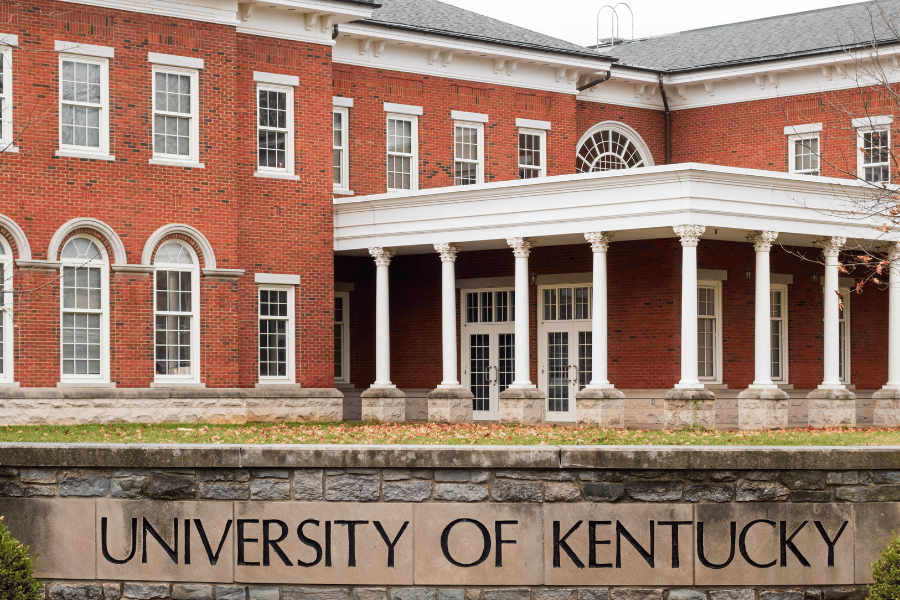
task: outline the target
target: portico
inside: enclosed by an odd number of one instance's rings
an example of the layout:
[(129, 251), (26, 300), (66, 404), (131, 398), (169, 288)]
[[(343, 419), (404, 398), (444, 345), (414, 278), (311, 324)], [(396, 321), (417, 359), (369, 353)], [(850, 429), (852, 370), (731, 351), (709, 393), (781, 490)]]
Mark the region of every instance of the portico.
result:
[[(390, 294), (436, 298), (438, 303), (417, 302), (389, 315), (392, 345), (417, 348), (398, 362), (412, 384), (396, 383), (406, 389), (454, 390), (473, 394), (473, 419), (635, 426), (651, 412), (660, 427), (714, 426), (725, 405), (731, 414), (719, 420), (744, 428), (787, 426), (789, 401), (801, 420), (822, 427), (856, 412), (856, 399), (845, 382), (851, 381), (849, 310), (830, 305), (828, 292), (848, 286), (822, 249), (823, 240), (845, 239), (845, 248), (855, 248), (879, 236), (870, 224), (848, 220), (837, 204), (865, 191), (846, 182), (697, 164), (685, 164), (626, 171), (586, 174), (335, 200), (335, 251), (351, 263), (371, 248), (395, 248), (392, 278), (403, 268), (403, 282)], [(815, 412), (799, 390), (821, 386), (845, 401)], [(878, 305), (887, 295), (873, 288), (862, 302)], [(844, 185), (839, 199), (833, 186)]]

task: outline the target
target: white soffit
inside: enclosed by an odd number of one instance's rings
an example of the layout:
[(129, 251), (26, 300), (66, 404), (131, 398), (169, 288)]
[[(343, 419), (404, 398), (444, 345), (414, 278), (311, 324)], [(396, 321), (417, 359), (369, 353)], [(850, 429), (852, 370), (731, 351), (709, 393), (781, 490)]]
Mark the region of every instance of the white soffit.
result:
[(384, 102), (383, 106), (385, 112), (410, 115), (423, 116), (423, 107), (421, 106), (397, 104), (394, 103)]
[(522, 128), (536, 129), (543, 130), (551, 130), (551, 123), (548, 121), (536, 120), (520, 118), (516, 118), (516, 126)]
[(784, 135), (795, 135), (813, 133), (822, 131), (822, 123), (810, 123), (808, 124), (802, 124), (786, 126), (784, 130)]
[(74, 42), (55, 40), (55, 51), (62, 52), (69, 54), (108, 58), (114, 58), (114, 48)]
[(451, 112), (451, 119), (459, 121), (466, 121), (482, 123), (489, 123), (489, 117), (487, 114), (453, 110)]
[(253, 75), (253, 79), (255, 82), (272, 84), (296, 87), (299, 86), (299, 77), (297, 76), (278, 74), (254, 71)]
[(333, 97), (333, 106), (338, 107), (353, 108), (354, 104), (354, 99), (345, 97)]

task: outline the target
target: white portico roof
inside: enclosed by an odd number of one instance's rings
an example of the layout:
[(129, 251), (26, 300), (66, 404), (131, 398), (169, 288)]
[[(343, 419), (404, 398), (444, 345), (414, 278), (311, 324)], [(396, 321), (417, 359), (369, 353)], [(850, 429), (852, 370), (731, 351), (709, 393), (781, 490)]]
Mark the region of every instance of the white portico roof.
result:
[(335, 252), (360, 253), (371, 247), (395, 247), (400, 254), (432, 252), (434, 243), (459, 243), (467, 250), (505, 247), (507, 237), (536, 237), (541, 245), (584, 243), (583, 232), (595, 231), (617, 232), (616, 241), (674, 237), (672, 226), (687, 224), (706, 225), (705, 239), (745, 241), (746, 231), (771, 230), (779, 232), (779, 244), (808, 245), (818, 236), (836, 236), (863, 241), (890, 239), (876, 229), (881, 224), (854, 213), (853, 201), (864, 198), (872, 190), (856, 181), (689, 163), (625, 170), (432, 189), (400, 194), (388, 194), (334, 199)]

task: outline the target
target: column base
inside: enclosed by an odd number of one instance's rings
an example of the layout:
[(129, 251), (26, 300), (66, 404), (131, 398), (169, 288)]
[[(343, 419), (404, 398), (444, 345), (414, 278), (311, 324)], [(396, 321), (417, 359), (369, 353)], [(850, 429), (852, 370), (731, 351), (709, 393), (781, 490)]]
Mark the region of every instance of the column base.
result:
[(404, 392), (394, 387), (371, 387), (361, 393), (361, 421), (398, 422), (404, 422), (406, 418), (406, 400)]
[(789, 405), (788, 394), (776, 386), (756, 387), (752, 386), (738, 394), (738, 418), (740, 430), (786, 429), (788, 425), (788, 411)]
[(575, 400), (576, 424), (612, 428), (620, 428), (624, 427), (625, 396), (623, 392), (612, 387), (595, 388), (587, 387), (577, 392)]
[(711, 391), (704, 388), (676, 388), (667, 391), (664, 395), (664, 406), (665, 428), (674, 430), (687, 429), (715, 429), (715, 394)]
[(886, 387), (875, 392), (872, 397), (874, 402), (873, 422), (873, 426), (878, 427), (896, 427), (900, 426), (900, 388)]
[(543, 392), (535, 388), (510, 388), (499, 394), (498, 408), (499, 412), (499, 422), (510, 424), (540, 425), (546, 423), (546, 397)]
[(808, 425), (814, 428), (837, 427), (854, 427), (856, 423), (856, 397), (854, 393), (844, 388), (821, 388), (812, 391), (807, 395), (808, 413)]
[(429, 393), (427, 397), (428, 407), (428, 422), (473, 424), (473, 394), (463, 387), (443, 388), (439, 387)]

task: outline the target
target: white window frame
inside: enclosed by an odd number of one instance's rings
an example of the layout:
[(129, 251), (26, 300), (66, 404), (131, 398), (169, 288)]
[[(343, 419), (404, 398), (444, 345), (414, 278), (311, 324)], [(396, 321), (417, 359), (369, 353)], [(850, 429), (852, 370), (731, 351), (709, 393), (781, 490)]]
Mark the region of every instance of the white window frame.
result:
[(15, 152), (13, 128), (14, 124), (13, 117), (14, 102), (13, 97), (13, 77), (12, 46), (0, 45), (0, 60), (3, 66), (2, 73), (2, 82), (0, 96), (0, 152), (9, 151)]
[[(453, 123), (453, 165), (454, 169), (453, 173), (454, 183), (456, 187), (456, 166), (457, 162), (464, 162), (477, 165), (476, 184), (484, 183), (485, 177), (484, 167), (485, 159), (485, 148), (484, 123), (471, 121), (455, 120)], [(478, 156), (476, 161), (466, 160), (459, 161), (456, 156), (456, 131), (457, 127), (463, 127), (476, 129), (477, 133), (477, 152)]]
[[(865, 169), (881, 165), (886, 165), (888, 172), (888, 179), (884, 181), (874, 182), (875, 183), (890, 183), (891, 179), (891, 165), (890, 161), (891, 151), (891, 131), (892, 117), (868, 117), (870, 118), (855, 119), (851, 122), (856, 129), (857, 153), (857, 176), (862, 181), (868, 181), (865, 177)], [(864, 137), (865, 133), (883, 132), (887, 132), (888, 160), (884, 163), (875, 163), (865, 164), (863, 151)]]
[[(537, 136), (539, 140), (540, 163), (537, 167), (530, 165), (525, 165), (518, 163), (517, 177), (519, 175), (518, 170), (526, 169), (539, 171), (538, 177), (547, 177), (546, 133), (544, 130), (525, 128), (520, 128), (518, 134), (517, 139), (522, 135), (530, 135)], [(520, 155), (521, 146), (517, 145), (517, 162)]]
[(200, 330), (199, 326), (200, 316), (200, 268), (199, 257), (191, 245), (183, 241), (170, 239), (159, 245), (156, 252), (165, 245), (171, 243), (179, 243), (191, 256), (193, 262), (189, 265), (178, 263), (159, 263), (154, 260), (153, 287), (153, 329), (154, 333), (153, 350), (154, 372), (156, 363), (156, 316), (176, 316), (186, 314), (179, 311), (166, 311), (159, 314), (157, 302), (157, 271), (175, 271), (191, 273), (191, 309), (190, 313), (191, 321), (190, 334), (191, 338), (190, 351), (190, 374), (163, 374), (155, 373), (154, 384), (163, 386), (192, 385), (200, 384)]
[[(109, 58), (99, 57), (69, 53), (60, 53), (58, 57), (58, 150), (57, 155), (62, 156), (96, 158), (104, 160), (113, 160), (109, 148), (109, 127), (110, 113), (109, 86)], [(96, 65), (100, 66), (101, 79), (100, 90), (101, 94), (99, 108), (99, 148), (62, 144), (62, 124), (63, 88), (62, 81), (63, 65), (64, 61), (70, 61)], [(80, 105), (85, 103), (66, 101), (66, 104)], [(98, 107), (91, 103), (91, 107)]]
[[(295, 161), (294, 120), (294, 86), (289, 86), (257, 82), (255, 95), (256, 111), (256, 170), (258, 174), (273, 174), (294, 175)], [(281, 129), (268, 127), (262, 128), (259, 122), (259, 91), (269, 91), (286, 94), (286, 129)], [(272, 167), (264, 167), (259, 165), (259, 145), (258, 138), (259, 132), (264, 129), (286, 133), (285, 156), (285, 164), (284, 168)]]
[[(199, 161), (199, 70), (158, 64), (153, 64), (151, 71), (151, 146), (153, 154), (150, 164), (183, 166), (204, 167)], [(191, 112), (189, 116), (183, 113), (170, 113), (166, 111), (159, 111), (159, 114), (190, 118), (190, 151), (188, 156), (157, 153), (155, 149), (155, 117), (157, 113), (155, 81), (158, 73), (185, 75), (191, 77)]]
[[(817, 176), (821, 174), (822, 141), (818, 132), (807, 133), (788, 135), (789, 173), (793, 174)], [(814, 139), (818, 142), (818, 147), (816, 151), (812, 153), (816, 161), (817, 169), (799, 170), (796, 167), (796, 143)]]
[[(59, 286), (60, 335), (59, 342), (60, 356), (59, 360), (60, 378), (59, 386), (91, 386), (110, 383), (110, 313), (109, 298), (110, 294), (109, 271), (109, 257), (103, 243), (96, 237), (86, 234), (78, 234), (66, 240), (60, 249), (60, 260), (61, 264)], [(88, 267), (101, 268), (100, 351), (100, 373), (96, 375), (78, 374), (65, 374), (63, 368), (62, 338), (64, 309), (63, 304), (64, 287), (62, 281), (67, 268)], [(85, 238), (94, 243), (101, 253), (99, 258), (88, 262), (62, 258), (61, 254), (66, 245), (74, 238)]]
[[(418, 127), (419, 121), (417, 115), (412, 114), (392, 113), (390, 112), (386, 114), (385, 125), (385, 147), (386, 155), (385, 172), (386, 182), (388, 182), (387, 171), (387, 157), (391, 155), (404, 156), (411, 156), (410, 189), (386, 187), (388, 192), (404, 192), (415, 191), (419, 189), (419, 146)], [(411, 123), (411, 143), (412, 155), (407, 155), (400, 153), (390, 153), (388, 150), (387, 138), (388, 134), (388, 124), (390, 120), (407, 121)]]
[(349, 109), (345, 107), (334, 106), (332, 113), (341, 115), (342, 125), (340, 146), (335, 146), (334, 141), (333, 122), (332, 125), (332, 134), (333, 150), (339, 150), (341, 153), (340, 167), (341, 171), (341, 181), (333, 184), (333, 190), (339, 191), (348, 192), (350, 188), (349, 183), (349, 150), (348, 146), (349, 134)]
[[(851, 296), (850, 292), (850, 288), (841, 287), (840, 291), (843, 295), (843, 309), (839, 311), (839, 333), (840, 331), (840, 323), (844, 324), (845, 333), (843, 341), (839, 348), (839, 366), (842, 360), (844, 366), (844, 373), (840, 380), (843, 383), (847, 385), (851, 384), (851, 378), (852, 336), (851, 329), (850, 300)], [(840, 333), (839, 335), (839, 344), (840, 342)]]
[[(714, 376), (697, 376), (701, 382), (717, 384), (722, 383), (723, 377), (723, 367), (722, 363), (723, 357), (722, 328), (723, 328), (722, 299), (722, 282), (715, 280), (698, 280), (697, 284), (698, 290), (701, 288), (711, 288), (715, 290), (715, 299), (716, 323), (715, 332), (716, 338), (715, 342), (714, 367)], [(699, 345), (698, 347), (698, 362), (699, 360)], [(697, 317), (701, 318), (697, 309), (698, 314)]]
[(779, 320), (770, 315), (770, 321), (778, 320), (781, 322), (781, 377), (776, 378), (770, 374), (771, 379), (775, 383), (785, 384), (789, 382), (789, 343), (788, 338), (789, 326), (788, 303), (788, 286), (785, 284), (770, 284), (770, 303), (772, 291), (781, 293), (781, 316)]
[(0, 384), (8, 385), (14, 383), (14, 362), (13, 358), (14, 346), (14, 335), (13, 292), (13, 255), (10, 245), (0, 236), (0, 288), (0, 319), (2, 319), (2, 336), (0, 336), (0, 345), (2, 345), (2, 371), (0, 371)]
[(351, 382), (350, 375), (350, 351), (349, 302), (350, 297), (348, 292), (335, 292), (335, 298), (342, 300), (342, 313), (343, 319), (339, 322), (335, 319), (335, 325), (340, 325), (342, 333), (341, 365), (342, 377), (335, 377), (335, 383), (349, 384)]
[(256, 331), (258, 341), (260, 335), (260, 322), (264, 320), (260, 310), (260, 292), (265, 291), (287, 292), (287, 318), (274, 318), (266, 315), (265, 320), (282, 320), (286, 322), (286, 376), (260, 376), (259, 342), (257, 341), (257, 375), (259, 384), (263, 385), (270, 384), (293, 384), (296, 380), (295, 343), (295, 315), (296, 311), (295, 296), (295, 285), (258, 284), (256, 293), (257, 317), (257, 326)]

